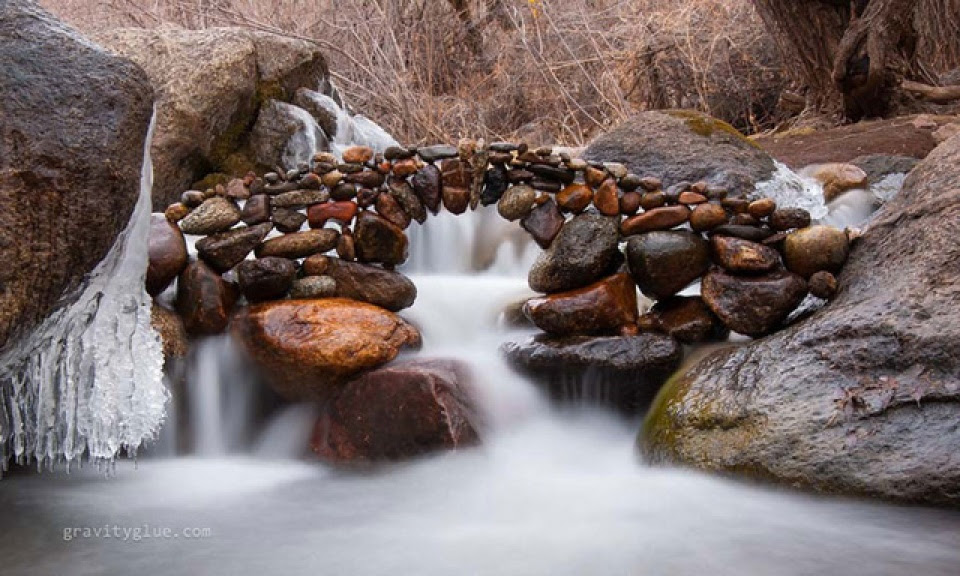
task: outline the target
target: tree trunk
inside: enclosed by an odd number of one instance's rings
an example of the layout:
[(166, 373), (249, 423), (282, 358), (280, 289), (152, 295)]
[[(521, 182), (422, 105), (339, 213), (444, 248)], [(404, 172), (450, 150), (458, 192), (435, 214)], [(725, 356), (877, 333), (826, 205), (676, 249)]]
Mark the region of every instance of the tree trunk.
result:
[(916, 61), (917, 35), (913, 27), (919, 2), (912, 0), (753, 0), (759, 13), (776, 40), (786, 62), (792, 62), (795, 78), (806, 88), (807, 106), (828, 113), (841, 111), (852, 120), (889, 114), (895, 107), (899, 99), (901, 81), (905, 78), (918, 78), (920, 68)]

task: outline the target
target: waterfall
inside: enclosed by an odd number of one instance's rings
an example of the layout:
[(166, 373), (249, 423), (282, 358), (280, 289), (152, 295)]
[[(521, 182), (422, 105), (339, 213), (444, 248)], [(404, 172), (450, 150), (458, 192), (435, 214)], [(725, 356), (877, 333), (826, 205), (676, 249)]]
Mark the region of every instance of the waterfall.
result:
[(22, 464), (35, 459), (41, 467), (59, 461), (73, 462), (85, 455), (95, 462), (110, 462), (123, 450), (133, 456), (142, 442), (155, 436), (162, 422), (168, 393), (162, 382), (163, 358), (159, 338), (151, 326), (151, 300), (144, 287), (151, 208), (152, 170), (150, 146), (153, 130), (153, 119), (145, 143), (139, 198), (128, 225), (68, 305), (54, 312), (30, 335), (0, 355), (0, 462), (5, 470), (10, 457)]

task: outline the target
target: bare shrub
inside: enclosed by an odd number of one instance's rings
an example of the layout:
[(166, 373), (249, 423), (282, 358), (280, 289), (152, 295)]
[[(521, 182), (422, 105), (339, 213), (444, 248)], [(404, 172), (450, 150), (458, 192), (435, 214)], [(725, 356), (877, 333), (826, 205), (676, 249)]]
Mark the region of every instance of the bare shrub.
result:
[(93, 31), (123, 26), (153, 27), (167, 24), (191, 28), (231, 25), (248, 26), (312, 40), (326, 48), (336, 81), (355, 108), (379, 122), (403, 142), (452, 141), (465, 136), (492, 139), (523, 138), (533, 143), (552, 142), (578, 145), (637, 110), (676, 107), (697, 108), (727, 120), (746, 132), (770, 128), (776, 120), (773, 111), (784, 84), (777, 54), (748, 0), (439, 0), (275, 0), (103, 0), (93, 10), (82, 0), (45, 0), (48, 7), (82, 28)]

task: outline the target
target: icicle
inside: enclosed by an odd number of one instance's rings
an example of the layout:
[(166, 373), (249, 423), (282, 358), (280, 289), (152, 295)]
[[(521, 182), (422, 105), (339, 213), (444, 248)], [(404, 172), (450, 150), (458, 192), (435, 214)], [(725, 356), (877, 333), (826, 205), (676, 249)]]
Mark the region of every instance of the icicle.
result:
[(152, 169), (149, 147), (154, 126), (152, 122), (145, 144), (140, 195), (129, 224), (71, 302), (51, 315), (33, 333), (0, 356), (0, 462), (5, 470), (9, 457), (23, 464), (34, 459), (39, 466), (76, 461), (85, 454), (98, 463), (110, 463), (123, 449), (133, 456), (142, 442), (155, 436), (162, 422), (168, 393), (162, 383), (162, 351), (158, 335), (151, 328), (151, 300), (144, 288), (151, 209)]

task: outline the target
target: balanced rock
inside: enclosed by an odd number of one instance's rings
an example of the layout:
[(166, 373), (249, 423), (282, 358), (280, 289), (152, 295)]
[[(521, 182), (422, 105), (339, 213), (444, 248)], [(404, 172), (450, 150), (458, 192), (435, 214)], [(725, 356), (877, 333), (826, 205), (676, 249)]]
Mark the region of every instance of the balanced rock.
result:
[(624, 220), (621, 225), (622, 235), (627, 236), (647, 232), (671, 229), (688, 221), (691, 212), (687, 207), (680, 205), (655, 208)]
[(408, 240), (402, 229), (380, 216), (369, 211), (361, 211), (357, 217), (354, 232), (355, 246), (357, 259), (362, 262), (378, 262), (390, 265), (402, 264), (408, 258)]
[(705, 275), (702, 282), (702, 298), (727, 327), (736, 332), (753, 337), (763, 336), (775, 330), (801, 302), (807, 293), (807, 285), (803, 278), (790, 272), (782, 270), (759, 276), (736, 276), (716, 268)]
[(544, 202), (536, 206), (526, 217), (521, 220), (521, 225), (533, 238), (541, 248), (545, 249), (549, 248), (554, 239), (564, 225), (564, 218), (553, 198), (549, 198)]
[(271, 257), (258, 258), (260, 259), (242, 261), (237, 268), (239, 286), (247, 300), (251, 302), (258, 302), (283, 298), (289, 291), (296, 276), (296, 267), (293, 261), (285, 258)]
[(417, 289), (413, 282), (401, 273), (370, 265), (322, 256), (313, 256), (311, 265), (315, 266), (318, 258), (325, 258), (321, 273), (334, 279), (336, 283), (336, 295), (373, 304), (394, 312), (410, 307), (416, 299)]
[(148, 266), (146, 276), (146, 287), (149, 294), (154, 297), (164, 291), (187, 265), (189, 258), (185, 241), (179, 227), (168, 220), (163, 216), (154, 214), (151, 218), (151, 224), (148, 248)]
[(582, 288), (528, 300), (524, 307), (524, 314), (539, 328), (545, 332), (559, 336), (605, 334), (618, 334), (622, 327), (635, 325), (638, 313), (636, 285), (627, 273), (619, 273)]
[(537, 195), (536, 191), (532, 187), (525, 185), (518, 185), (508, 188), (502, 195), (497, 205), (497, 209), (500, 216), (505, 219), (511, 221), (519, 220), (528, 216), (534, 207)]
[(708, 243), (698, 234), (686, 231), (659, 231), (632, 236), (627, 243), (626, 252), (628, 267), (642, 293), (661, 300), (674, 295), (706, 272), (710, 264)]
[(820, 271), (825, 271), (834, 273), (838, 272), (846, 261), (849, 253), (849, 241), (844, 231), (828, 226), (814, 226), (798, 230), (789, 234), (784, 241), (784, 260), (788, 269), (807, 278)]
[(247, 257), (263, 240), (270, 232), (273, 227), (271, 223), (264, 223), (258, 225), (241, 227), (203, 238), (195, 243), (199, 257), (218, 272), (224, 273), (233, 268)]
[(284, 397), (299, 400), (328, 398), (352, 377), (363, 371), (375, 368), (395, 358), (402, 348), (420, 345), (420, 335), (414, 327), (387, 310), (368, 304), (340, 298), (328, 298), (315, 300), (290, 300), (256, 304), (239, 311), (234, 320), (233, 334), (258, 366), (273, 388)]
[(227, 230), (236, 224), (241, 220), (241, 211), (233, 201), (222, 197), (213, 197), (206, 200), (179, 222), (183, 234), (194, 235), (206, 235), (213, 234)]
[(714, 235), (711, 239), (710, 244), (713, 261), (728, 271), (744, 273), (760, 273), (772, 270), (780, 265), (780, 254), (771, 247), (735, 237), (720, 235)]
[(566, 222), (548, 249), (539, 255), (528, 274), (528, 283), (534, 291), (548, 293), (567, 291), (585, 286), (604, 276), (619, 259), (617, 219), (589, 213), (585, 213), (577, 216)]
[(674, 296), (661, 301), (657, 302), (646, 316), (653, 322), (657, 329), (686, 344), (690, 344), (727, 338), (728, 330), (706, 304), (701, 297), (686, 297)]
[(328, 229), (318, 229), (288, 234), (267, 240), (258, 246), (256, 250), (256, 257), (261, 258), (271, 256), (292, 259), (303, 258), (314, 254), (326, 252), (336, 247), (339, 234), (336, 230)]
[(432, 213), (437, 214), (441, 204), (441, 174), (439, 168), (432, 164), (428, 164), (419, 170), (411, 178), (411, 183), (415, 192), (424, 204)]
[(239, 294), (236, 285), (223, 279), (220, 275), (201, 261), (196, 261), (189, 264), (179, 276), (177, 283), (176, 310), (183, 320), (187, 332), (192, 335), (212, 335), (222, 333), (229, 323), (231, 314)]
[(421, 360), (406, 362), (370, 372), (346, 384), (325, 407), (315, 426), (311, 444), (313, 451), (323, 459), (339, 463), (355, 463), (404, 460), (437, 451), (457, 449), (479, 444), (478, 420), (470, 390), (471, 378), (469, 368), (460, 362), (451, 360)]

